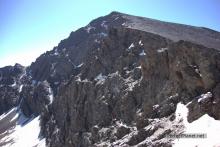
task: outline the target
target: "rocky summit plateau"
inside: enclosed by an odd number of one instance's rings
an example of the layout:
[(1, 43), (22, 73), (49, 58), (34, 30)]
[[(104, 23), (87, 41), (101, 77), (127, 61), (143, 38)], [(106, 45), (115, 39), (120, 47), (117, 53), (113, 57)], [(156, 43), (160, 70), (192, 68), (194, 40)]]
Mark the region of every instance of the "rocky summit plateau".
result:
[[(150, 147), (193, 146), (220, 146), (220, 32), (205, 28), (167, 22), (115, 12), (93, 20), (88, 25), (70, 33), (69, 37), (63, 40), (50, 51), (45, 52), (27, 67), (17, 64), (13, 66), (7, 66), (0, 69), (0, 146), (25, 147), (125, 147), (133, 146), (138, 147)], [(179, 137), (191, 133), (195, 137), (183, 138)]]

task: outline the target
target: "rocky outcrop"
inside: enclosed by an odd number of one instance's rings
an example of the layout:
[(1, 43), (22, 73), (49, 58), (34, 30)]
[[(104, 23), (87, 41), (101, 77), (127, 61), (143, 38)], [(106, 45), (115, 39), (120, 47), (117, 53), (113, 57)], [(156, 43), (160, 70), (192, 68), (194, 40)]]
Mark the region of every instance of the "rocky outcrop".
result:
[[(143, 141), (148, 137), (154, 134), (156, 130), (150, 133), (143, 128), (150, 126), (149, 119), (163, 118), (172, 116), (176, 109), (176, 104), (181, 101), (187, 103), (193, 100), (196, 96), (213, 89), (219, 82), (219, 55), (218, 51), (188, 42), (182, 41), (175, 43), (165, 38), (152, 34), (131, 29), (117, 28), (111, 28), (107, 37), (102, 40), (99, 47), (94, 49), (80, 70), (79, 75), (74, 77), (60, 88), (50, 110), (45, 114), (52, 114), (42, 119), (47, 121), (43, 122), (45, 135), (48, 139), (47, 142), (49, 146), (58, 146), (62, 145), (69, 146), (102, 146), (102, 142), (113, 145), (125, 136), (138, 129), (137, 134), (131, 136), (128, 142), (124, 142), (124, 145), (137, 145)], [(157, 139), (151, 139), (158, 145), (170, 145), (169, 140), (163, 140), (164, 136), (172, 132), (169, 127), (166, 132), (160, 132)], [(116, 124), (120, 121), (127, 127), (120, 127)], [(168, 121), (172, 122), (172, 118)], [(115, 48), (118, 51), (114, 52)], [(217, 113), (216, 108), (214, 113)]]
[(21, 83), (20, 78), (22, 75), (24, 71), (24, 67), (18, 64), (15, 64), (15, 66), (9, 66), (2, 68), (0, 68), (0, 114), (1, 114), (7, 111), (18, 104), (19, 96), (19, 90)]
[(48, 82), (44, 81), (46, 82), (34, 83), (31, 85), (24, 85), (21, 93), (20, 94), (20, 108), (26, 117), (31, 117), (32, 115), (37, 116), (46, 109), (47, 109), (47, 105), (51, 103), (53, 99), (53, 94), (49, 85)]

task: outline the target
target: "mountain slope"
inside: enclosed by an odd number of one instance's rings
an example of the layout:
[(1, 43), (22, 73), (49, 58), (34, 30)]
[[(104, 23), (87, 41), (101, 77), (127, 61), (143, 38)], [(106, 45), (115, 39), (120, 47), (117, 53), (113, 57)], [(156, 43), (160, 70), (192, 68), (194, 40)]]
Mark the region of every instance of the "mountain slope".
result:
[[(167, 138), (166, 135), (179, 134), (185, 131), (185, 124), (177, 118), (175, 111), (178, 103), (184, 103), (190, 112), (187, 116), (188, 121), (191, 123), (206, 114), (218, 120), (220, 119), (219, 111), (220, 103), (220, 56), (219, 52), (220, 46), (220, 33), (215, 31), (199, 27), (171, 23), (145, 18), (138, 17), (116, 12), (112, 12), (111, 14), (94, 20), (85, 27), (71, 33), (69, 37), (61, 41), (57, 47), (43, 54), (27, 68), (22, 68), (21, 72), (12, 79), (17, 79), (19, 84), (14, 88), (15, 94), (3, 87), (9, 87), (12, 82), (6, 83), (2, 82), (6, 75), (1, 76), (1, 85), (0, 89), (3, 93), (8, 92), (15, 97), (14, 103), (1, 111), (3, 113), (16, 105), (23, 115), (30, 118), (40, 116), (41, 133), (45, 138), (47, 146), (55, 147), (64, 146), (169, 146), (173, 146), (175, 138)], [(0, 104), (6, 105), (5, 101), (6, 97), (1, 97)]]
[(153, 33), (170, 39), (174, 41), (184, 40), (203, 45), (207, 47), (218, 49), (220, 49), (220, 37), (219, 32), (207, 28), (201, 27), (196, 27), (188, 25), (178, 24), (174, 23), (164, 22), (152, 19), (127, 15), (122, 14), (123, 18), (127, 20), (125, 24), (124, 25), (130, 28), (141, 30), (147, 32)]

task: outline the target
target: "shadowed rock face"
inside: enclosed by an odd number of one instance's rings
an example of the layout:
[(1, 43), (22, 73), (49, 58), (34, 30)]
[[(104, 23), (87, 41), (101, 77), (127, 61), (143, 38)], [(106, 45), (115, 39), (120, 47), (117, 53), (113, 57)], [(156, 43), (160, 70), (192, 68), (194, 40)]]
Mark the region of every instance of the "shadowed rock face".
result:
[(11, 108), (17, 105), (19, 97), (19, 88), (21, 83), (20, 82), (20, 77), (24, 71), (24, 67), (18, 64), (15, 64), (15, 66), (9, 66), (2, 68), (0, 68), (0, 114), (1, 114), (7, 111)]
[[(220, 33), (212, 30), (190, 26), (170, 23), (114, 12), (110, 14), (92, 21), (89, 25), (71, 33), (69, 37), (61, 41), (59, 45), (52, 50), (41, 55), (37, 60), (24, 70), (22, 66), (6, 67), (0, 70), (1, 76), (0, 81), (4, 86), (0, 86), (0, 112), (2, 113), (6, 111), (10, 108), (18, 105), (22, 112), (27, 116), (36, 116), (41, 115), (41, 126), (42, 134), (46, 137), (47, 145), (53, 147), (68, 146), (130, 146), (134, 145), (141, 146), (171, 146), (172, 140), (164, 137), (168, 134), (174, 133), (178, 134), (182, 132), (184, 128), (180, 122), (174, 122), (175, 116), (176, 104), (180, 102), (186, 103), (189, 110), (188, 120), (191, 122), (197, 119), (201, 116), (206, 113), (216, 119), (220, 119), (219, 112), (220, 100), (219, 86), (220, 80), (220, 55), (218, 49), (220, 49)], [(17, 80), (18, 86), (9, 86)]]

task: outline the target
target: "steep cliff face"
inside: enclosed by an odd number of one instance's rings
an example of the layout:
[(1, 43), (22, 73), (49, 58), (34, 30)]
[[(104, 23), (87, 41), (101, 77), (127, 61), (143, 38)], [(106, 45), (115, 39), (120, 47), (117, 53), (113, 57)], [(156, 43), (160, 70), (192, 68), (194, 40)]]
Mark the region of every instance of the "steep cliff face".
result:
[(24, 67), (18, 64), (14, 65), (16, 66), (9, 66), (2, 68), (0, 68), (0, 114), (1, 114), (7, 111), (18, 104), (20, 88), (21, 83), (20, 79), (22, 76), (24, 72)]
[[(167, 138), (166, 135), (179, 134), (184, 132), (185, 127), (183, 122), (175, 113), (178, 102), (185, 104), (189, 111), (188, 117), (188, 121), (193, 122), (206, 114), (220, 121), (219, 109), (220, 105), (220, 56), (219, 52), (220, 46), (220, 33), (215, 31), (203, 28), (170, 23), (114, 12), (106, 16), (101, 17), (93, 21), (88, 25), (70, 34), (68, 38), (61, 41), (59, 45), (52, 50), (41, 55), (36, 61), (26, 68), (19, 66), (19, 70), (15, 70), (17, 66), (8, 68), (0, 69), (3, 78), (0, 78), (1, 83), (8, 82), (6, 86), (1, 86), (1, 97), (0, 104), (4, 106), (0, 112), (3, 113), (16, 105), (26, 117), (31, 117), (40, 115), (41, 121), (41, 133), (46, 139), (47, 146), (55, 147), (66, 146), (80, 146), (84, 147), (91, 146), (172, 146), (173, 138)], [(12, 69), (17, 72), (12, 72), (8, 75), (4, 72)], [(9, 86), (16, 81), (17, 86)], [(10, 97), (5, 95), (10, 92)], [(9, 104), (7, 103), (13, 99)]]
[[(182, 102), (186, 104), (192, 100), (197, 101), (196, 97), (209, 91), (213, 94), (219, 82), (220, 62), (220, 56), (219, 51), (185, 41), (173, 42), (168, 39), (149, 33), (127, 28), (112, 28), (104, 39), (100, 42), (99, 46), (92, 50), (89, 57), (79, 70), (79, 74), (71, 79), (68, 83), (61, 87), (52, 105), (51, 110), (43, 115), (43, 128), (49, 146), (86, 146), (123, 145), (138, 145), (148, 137), (153, 135), (159, 129), (154, 121), (156, 118), (170, 118), (175, 111), (177, 103)], [(160, 132), (157, 137), (151, 140), (155, 146), (162, 145), (171, 145), (171, 141), (160, 136), (174, 132), (178, 132), (174, 127), (176, 124), (168, 119), (174, 125)], [(213, 111), (204, 111), (199, 108), (195, 110), (202, 114), (207, 113), (219, 120), (217, 107), (219, 97), (215, 95), (210, 100), (209, 106), (213, 107)], [(127, 141), (120, 141), (120, 139), (127, 135)], [(155, 130), (150, 130), (148, 126), (155, 126)], [(191, 121), (198, 119), (192, 116)], [(146, 142), (145, 146), (151, 145)], [(214, 100), (217, 103), (213, 104)]]

